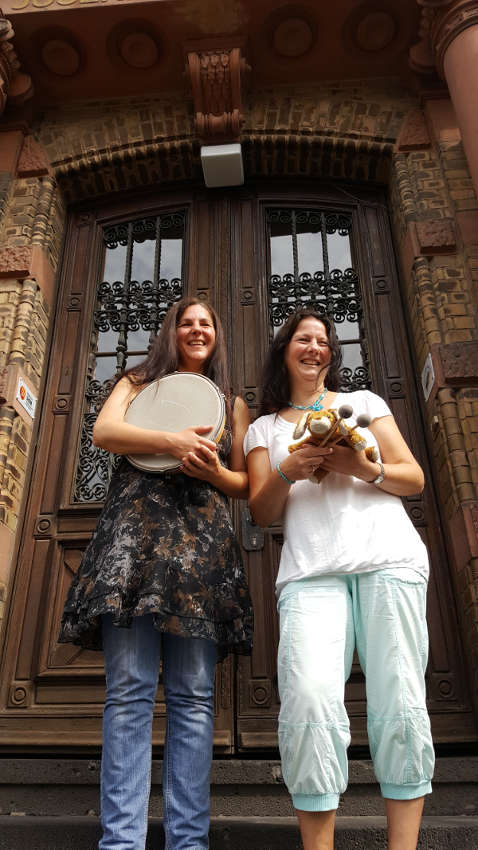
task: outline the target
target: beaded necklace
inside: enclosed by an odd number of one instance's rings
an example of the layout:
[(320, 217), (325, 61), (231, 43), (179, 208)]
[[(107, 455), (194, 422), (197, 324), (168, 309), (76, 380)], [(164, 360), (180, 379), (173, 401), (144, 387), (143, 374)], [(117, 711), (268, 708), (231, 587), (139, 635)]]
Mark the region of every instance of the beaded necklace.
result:
[(288, 406), (296, 410), (306, 411), (311, 410), (315, 411), (319, 411), (324, 407), (321, 403), (327, 393), (327, 388), (324, 389), (320, 396), (315, 400), (313, 404), (304, 406), (295, 404), (289, 401)]

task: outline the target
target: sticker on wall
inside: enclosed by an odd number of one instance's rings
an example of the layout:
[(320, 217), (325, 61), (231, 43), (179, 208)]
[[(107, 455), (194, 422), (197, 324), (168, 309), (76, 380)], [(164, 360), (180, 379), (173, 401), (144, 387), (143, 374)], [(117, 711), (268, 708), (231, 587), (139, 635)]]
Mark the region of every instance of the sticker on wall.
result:
[(430, 352), (428, 354), (425, 361), (421, 376), (421, 380), (424, 397), (426, 402), (429, 397), (435, 381), (435, 376), (433, 364)]
[(22, 378), (18, 378), (16, 393), (16, 399), (32, 418), (34, 418), (37, 400)]

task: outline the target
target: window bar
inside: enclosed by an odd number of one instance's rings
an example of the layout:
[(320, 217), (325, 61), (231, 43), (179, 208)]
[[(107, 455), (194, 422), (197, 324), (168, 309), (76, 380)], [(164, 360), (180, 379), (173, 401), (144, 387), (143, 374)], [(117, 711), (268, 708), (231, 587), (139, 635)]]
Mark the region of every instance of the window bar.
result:
[(156, 219), (156, 239), (153, 278), (152, 306), (151, 311), (151, 318), (150, 335), (149, 340), (151, 344), (158, 331), (159, 321), (159, 309), (160, 287), (159, 278), (160, 274), (161, 254), (161, 217), (158, 215)]
[(296, 299), (297, 297), (297, 288), (299, 281), (299, 274), (298, 251), (297, 239), (296, 218), (296, 211), (292, 210), (291, 220), (292, 242), (293, 258), (294, 278), (296, 293)]
[(120, 326), (116, 350), (117, 354), (117, 372), (121, 372), (125, 368), (127, 359), (127, 341), (128, 321), (129, 301), (132, 261), (134, 241), (133, 236), (133, 222), (128, 223), (128, 233), (127, 250), (125, 268), (125, 273), (120, 314)]
[(327, 316), (333, 316), (333, 299), (330, 290), (330, 273), (327, 240), (327, 236), (326, 219), (324, 213), (321, 213), (320, 217), (321, 223), (321, 231), (324, 273), (325, 287), (325, 298), (326, 300), (325, 309)]

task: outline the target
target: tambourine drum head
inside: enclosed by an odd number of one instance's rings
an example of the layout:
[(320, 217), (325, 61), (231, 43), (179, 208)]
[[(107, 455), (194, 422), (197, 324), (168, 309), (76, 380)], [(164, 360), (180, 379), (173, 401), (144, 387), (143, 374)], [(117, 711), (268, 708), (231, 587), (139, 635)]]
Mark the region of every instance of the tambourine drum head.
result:
[[(195, 373), (180, 372), (168, 375), (148, 385), (133, 399), (126, 412), (125, 421), (146, 429), (167, 431), (176, 433), (192, 426), (211, 425), (211, 432), (206, 437), (217, 442), (220, 440), (225, 422), (225, 408), (224, 397), (214, 383), (206, 377)], [(170, 454), (132, 454), (127, 456), (129, 461), (136, 467), (142, 470), (152, 472), (163, 472), (178, 469), (182, 461)]]

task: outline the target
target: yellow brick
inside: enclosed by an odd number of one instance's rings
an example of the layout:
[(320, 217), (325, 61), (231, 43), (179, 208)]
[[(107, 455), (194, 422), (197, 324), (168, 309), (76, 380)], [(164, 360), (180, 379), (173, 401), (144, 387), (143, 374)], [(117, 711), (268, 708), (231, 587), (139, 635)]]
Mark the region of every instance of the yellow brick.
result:
[(465, 452), (460, 450), (450, 451), (450, 462), (454, 468), (461, 467), (467, 467), (469, 466), (467, 457)]
[(461, 330), (450, 330), (447, 334), (446, 342), (456, 342), (471, 341), (473, 337), (469, 331)]
[(445, 175), (449, 180), (454, 179), (464, 179), (468, 181), (470, 180), (469, 173), (465, 169), (453, 168), (449, 169), (445, 168)]
[(475, 327), (475, 321), (471, 317), (463, 316), (454, 316), (453, 321), (455, 327), (460, 329), (469, 328), (471, 329)]
[(456, 189), (450, 192), (453, 198), (459, 200), (473, 198), (475, 197), (474, 191), (472, 187), (468, 188)]

